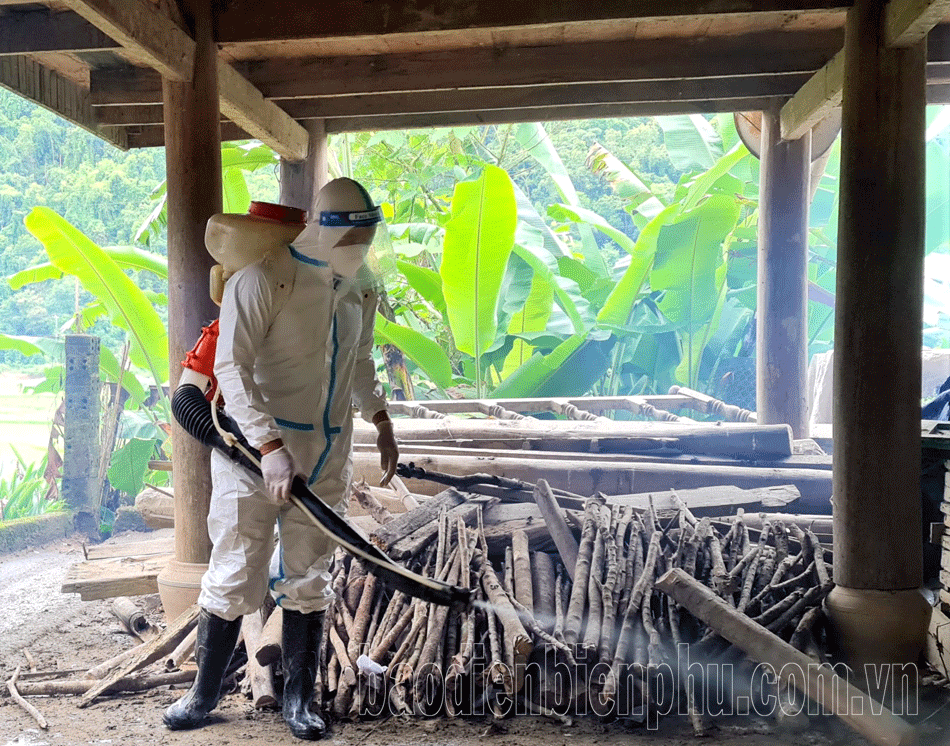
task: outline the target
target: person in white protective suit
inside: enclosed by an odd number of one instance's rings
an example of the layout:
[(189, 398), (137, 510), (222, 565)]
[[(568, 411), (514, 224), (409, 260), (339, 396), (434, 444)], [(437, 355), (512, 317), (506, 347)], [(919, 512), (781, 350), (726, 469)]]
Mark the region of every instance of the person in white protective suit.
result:
[[(214, 370), (227, 410), (251, 445), (261, 451), (263, 480), (214, 450), (212, 454), (213, 487), (208, 523), (213, 550), (198, 602), (201, 608), (197, 643), (199, 672), (192, 690), (165, 712), (164, 722), (171, 729), (196, 727), (217, 703), (220, 685), (239, 633), (241, 616), (258, 611), (269, 588), (283, 611), (283, 715), (295, 737), (313, 741), (325, 735), (325, 722), (309, 708), (313, 694), (325, 610), (331, 602), (329, 566), (335, 544), (289, 499), (293, 476), (302, 475), (312, 492), (342, 514), (351, 479), (352, 405), (377, 426), (384, 485), (393, 477), (399, 456), (382, 387), (376, 377), (372, 353), (377, 296), (367, 258), (376, 235), (387, 233), (380, 213), (361, 184), (345, 178), (330, 181), (318, 193), (315, 218), (295, 240), (234, 273), (224, 286)], [(210, 247), (228, 234), (212, 217), (205, 237)], [(274, 522), (279, 526), (279, 550), (273, 551)]]

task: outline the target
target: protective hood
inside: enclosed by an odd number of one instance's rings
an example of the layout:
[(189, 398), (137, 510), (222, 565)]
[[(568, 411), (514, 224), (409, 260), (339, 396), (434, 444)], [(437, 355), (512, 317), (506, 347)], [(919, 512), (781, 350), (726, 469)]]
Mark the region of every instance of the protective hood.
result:
[(395, 261), (381, 209), (375, 205), (366, 190), (356, 181), (346, 178), (339, 178), (331, 181), (319, 190), (314, 207), (312, 220), (291, 246), (296, 256), (313, 264), (329, 266), (337, 276), (349, 279), (362, 286), (379, 287), (395, 268)]

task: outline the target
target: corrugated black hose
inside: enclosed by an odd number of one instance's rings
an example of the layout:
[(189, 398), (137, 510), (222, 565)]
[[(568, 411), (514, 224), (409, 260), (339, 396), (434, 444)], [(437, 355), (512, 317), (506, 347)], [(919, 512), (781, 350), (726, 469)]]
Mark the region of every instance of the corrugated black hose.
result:
[[(303, 479), (298, 476), (294, 480), (291, 488), (292, 500), (335, 540), (356, 556), (374, 566), (376, 575), (390, 586), (409, 595), (435, 604), (469, 606), (472, 594), (470, 590), (421, 576), (397, 564), (375, 546), (363, 538), (346, 520), (310, 491)], [(172, 398), (172, 412), (179, 424), (191, 435), (205, 445), (215, 449), (256, 475), (261, 476), (261, 468), (236, 446), (227, 444), (215, 426), (211, 412), (211, 404), (199, 388), (192, 384), (183, 384), (177, 388)], [(234, 436), (247, 451), (259, 460), (261, 453), (249, 445), (235, 422), (221, 411), (218, 416), (219, 425)]]

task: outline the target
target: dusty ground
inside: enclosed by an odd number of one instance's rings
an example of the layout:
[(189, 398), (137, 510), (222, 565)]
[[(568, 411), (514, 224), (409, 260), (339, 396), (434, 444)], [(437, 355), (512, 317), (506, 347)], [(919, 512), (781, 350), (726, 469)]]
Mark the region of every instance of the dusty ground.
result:
[[(110, 613), (108, 601), (81, 602), (77, 596), (58, 592), (67, 569), (82, 558), (81, 544), (75, 539), (0, 557), (0, 675), (6, 681), (17, 664), (27, 666), (23, 650), (29, 650), (41, 670), (87, 668), (134, 644)], [(289, 734), (277, 712), (257, 712), (239, 693), (225, 697), (211, 726), (191, 732), (170, 733), (161, 725), (161, 711), (182, 693), (167, 689), (106, 699), (85, 710), (77, 709), (75, 697), (31, 698), (50, 723), (49, 731), (43, 731), (7, 696), (0, 697), (0, 746), (74, 746), (98, 744), (172, 744), (184, 746), (244, 744), (300, 744)], [(683, 718), (667, 718), (656, 732), (600, 724), (586, 720), (567, 726), (537, 718), (519, 718), (492, 725), (487, 721), (445, 720), (404, 722), (390, 721), (336, 725), (326, 743), (342, 746), (475, 746), (488, 738), (498, 746), (584, 746), (618, 742), (681, 746), (696, 742)], [(709, 743), (725, 746), (860, 745), (867, 744), (833, 718), (813, 719), (810, 730), (796, 734), (779, 731), (771, 721), (751, 717), (719, 722)], [(921, 708), (923, 714), (923, 744), (950, 744), (950, 697), (945, 691), (929, 692)], [(142, 536), (127, 535), (112, 541), (128, 541)], [(158, 597), (146, 598), (154, 610)]]

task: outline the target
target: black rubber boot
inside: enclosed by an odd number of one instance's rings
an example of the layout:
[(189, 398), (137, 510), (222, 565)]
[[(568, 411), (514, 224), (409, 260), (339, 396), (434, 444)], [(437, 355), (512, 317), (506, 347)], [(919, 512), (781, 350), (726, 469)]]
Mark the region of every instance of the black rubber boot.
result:
[(282, 714), (293, 735), (302, 740), (318, 740), (326, 734), (326, 724), (318, 715), (310, 711), (309, 706), (313, 698), (320, 647), (322, 639), (325, 612), (304, 613), (283, 609), (282, 656), (284, 682)]
[(241, 617), (229, 622), (201, 608), (198, 621), (195, 655), (198, 666), (198, 672), (191, 688), (185, 695), (167, 709), (163, 717), (164, 724), (171, 730), (183, 730), (198, 727), (207, 715), (218, 703), (221, 684), (237, 642), (241, 626)]

